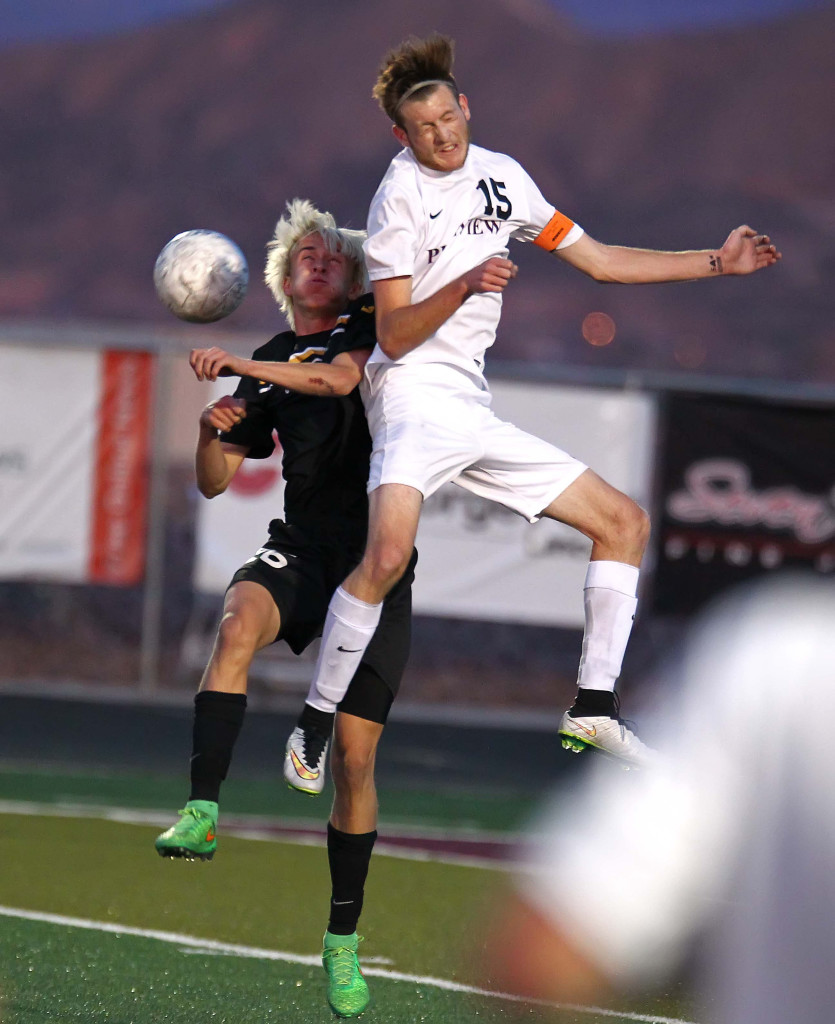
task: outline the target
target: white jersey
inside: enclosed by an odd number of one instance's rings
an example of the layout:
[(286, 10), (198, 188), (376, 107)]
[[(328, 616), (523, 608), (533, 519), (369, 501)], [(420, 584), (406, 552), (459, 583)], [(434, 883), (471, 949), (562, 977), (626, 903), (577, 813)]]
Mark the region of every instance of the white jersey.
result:
[(620, 984), (647, 985), (686, 960), (698, 933), (709, 939), (703, 947), (710, 977), (704, 980), (710, 1019), (730, 1024), (830, 1024), (835, 1014), (835, 973), (830, 965), (835, 944), (835, 831), (831, 810), (835, 773), (835, 650), (832, 643), (835, 590), (829, 580), (790, 575), (743, 588), (715, 605), (693, 636), (680, 666), (681, 692), (667, 696), (667, 714), (659, 724), (661, 761), (650, 770), (616, 774), (602, 765), (575, 790), (561, 792), (542, 820), (529, 853), (528, 870), (518, 878), (525, 898), (597, 966)]
[[(407, 147), (393, 159), (370, 205), (365, 253), (371, 281), (404, 276), (412, 277), (412, 302), (421, 302), (466, 272), (494, 256), (507, 257), (509, 240), (532, 241), (549, 251), (573, 244), (584, 231), (547, 202), (527, 172), (511, 157), (471, 145), (464, 166), (452, 172), (435, 171), (420, 165)], [(480, 376), (486, 349), (493, 344), (501, 312), (502, 293), (474, 294), (428, 339), (396, 362), (444, 362)], [(377, 345), (368, 365), (392, 363)]]

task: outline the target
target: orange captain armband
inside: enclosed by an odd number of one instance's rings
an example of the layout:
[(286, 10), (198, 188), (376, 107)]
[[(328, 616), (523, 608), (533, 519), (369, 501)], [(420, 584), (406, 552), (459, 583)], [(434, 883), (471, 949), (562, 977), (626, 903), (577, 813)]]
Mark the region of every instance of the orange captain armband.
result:
[(534, 240), (533, 243), (547, 251), (553, 251), (565, 237), (574, 225), (573, 221), (558, 211), (555, 212), (551, 219)]

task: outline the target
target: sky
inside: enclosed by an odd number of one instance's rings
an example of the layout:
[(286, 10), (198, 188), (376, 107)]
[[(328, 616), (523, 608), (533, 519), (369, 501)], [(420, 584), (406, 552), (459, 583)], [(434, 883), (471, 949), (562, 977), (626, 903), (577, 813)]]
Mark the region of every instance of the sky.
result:
[[(605, 35), (633, 35), (648, 32), (697, 30), (717, 25), (742, 24), (808, 8), (823, 6), (833, 0), (551, 0), (554, 6), (566, 13), (585, 30)], [(228, 0), (111, 0), (0, 0), (0, 46), (40, 39), (77, 37), (128, 29), (172, 16), (186, 15), (220, 6)]]
[(741, 24), (763, 20), (799, 10), (824, 6), (827, 0), (552, 0), (553, 5), (570, 15), (572, 19), (588, 30), (615, 35), (641, 34), (650, 31), (685, 31), (719, 25)]

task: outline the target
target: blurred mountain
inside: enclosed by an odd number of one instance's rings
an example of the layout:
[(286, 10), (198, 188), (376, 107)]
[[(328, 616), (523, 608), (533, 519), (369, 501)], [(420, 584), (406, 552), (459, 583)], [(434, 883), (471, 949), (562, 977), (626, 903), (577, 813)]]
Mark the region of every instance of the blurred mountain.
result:
[[(63, 0), (26, 0), (25, 4), (17, 0), (0, 0), (0, 20), (3, 26), (0, 49), (37, 40), (77, 39), (93, 36), (101, 37), (170, 18), (174, 18), (215, 7), (234, 0), (120, 0), (119, 4), (108, 0), (75, 0), (71, 4)], [(815, 2), (815, 0), (769, 0), (777, 3), (790, 2)], [(735, 0), (743, 4), (747, 0)]]
[[(363, 226), (369, 199), (397, 146), (369, 93), (382, 55), (405, 35), (438, 29), (454, 36), (458, 43), (457, 77), (472, 104), (474, 140), (518, 157), (553, 202), (603, 241), (660, 248), (714, 248), (742, 221), (771, 234), (785, 254), (783, 264), (753, 278), (640, 288), (602, 287), (520, 245), (513, 253), (522, 270), (508, 295), (496, 356), (612, 367), (678, 369), (835, 382), (835, 136), (831, 130), (835, 111), (835, 8), (824, 8), (751, 28), (622, 40), (592, 38), (561, 19), (547, 0), (427, 0), (408, 14), (386, 0), (249, 0), (106, 40), (29, 45), (5, 51), (0, 71), (0, 316), (172, 323), (153, 293), (150, 270), (167, 238), (189, 227), (209, 227), (228, 233), (251, 260), (251, 295), (222, 328), (277, 330), (281, 318), (260, 279), (265, 244), (287, 198), (309, 196), (351, 227)], [(615, 341), (603, 349), (584, 343), (580, 326), (589, 311), (607, 312), (616, 323)], [(211, 344), (212, 326), (193, 335)]]

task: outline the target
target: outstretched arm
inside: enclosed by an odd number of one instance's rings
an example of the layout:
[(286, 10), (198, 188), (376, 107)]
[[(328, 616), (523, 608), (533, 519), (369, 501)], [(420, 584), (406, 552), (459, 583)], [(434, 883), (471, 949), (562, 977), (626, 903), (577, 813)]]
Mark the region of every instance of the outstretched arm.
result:
[(373, 282), (375, 302), (378, 344), (388, 357), (396, 360), (419, 346), (438, 330), (461, 306), (473, 293), (502, 292), (517, 273), (517, 266), (507, 259), (494, 256), (443, 287), (427, 299), (412, 304), (412, 277), (396, 277)]
[(215, 380), (220, 376), (236, 375), (250, 377), (308, 395), (333, 397), (350, 393), (361, 380), (364, 367), (370, 355), (371, 349), (367, 348), (341, 353), (330, 363), (315, 362), (309, 363), (258, 361), (237, 356), (216, 347), (196, 350), (191, 351), (190, 362), (198, 380)]
[(781, 254), (771, 242), (768, 236), (759, 234), (746, 224), (735, 229), (719, 249), (670, 252), (609, 245), (597, 241), (586, 234), (573, 244), (555, 251), (555, 255), (598, 281), (624, 283), (655, 283), (690, 280), (725, 275), (745, 275), (770, 266), (781, 259)]

